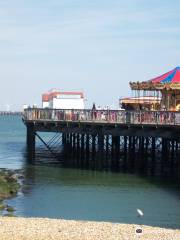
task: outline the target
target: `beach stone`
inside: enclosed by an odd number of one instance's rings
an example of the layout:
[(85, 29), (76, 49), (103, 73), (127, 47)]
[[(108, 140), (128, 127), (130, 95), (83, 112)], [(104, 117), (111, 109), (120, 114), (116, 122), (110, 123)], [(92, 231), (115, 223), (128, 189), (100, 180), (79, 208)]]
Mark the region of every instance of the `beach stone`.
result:
[(16, 210), (14, 208), (8, 205), (7, 204), (6, 210), (9, 212), (14, 212)]
[(0, 203), (0, 210), (4, 210), (7, 206), (6, 204), (2, 203)]
[(13, 181), (17, 181), (18, 179), (18, 174), (15, 174), (11, 175), (11, 178), (15, 180)]
[[(104, 222), (83, 221), (79, 221), (58, 219), (38, 218), (4, 217), (0, 217), (0, 222), (2, 222), (0, 229), (0, 239), (7, 240), (17, 240), (21, 239), (26, 240), (48, 240), (52, 239), (57, 240), (134, 240), (172, 240), (180, 240), (180, 229), (175, 229), (163, 228), (147, 226), (143, 225), (139, 226), (132, 224), (124, 224)], [(137, 229), (142, 228), (142, 232), (140, 235), (136, 231)]]

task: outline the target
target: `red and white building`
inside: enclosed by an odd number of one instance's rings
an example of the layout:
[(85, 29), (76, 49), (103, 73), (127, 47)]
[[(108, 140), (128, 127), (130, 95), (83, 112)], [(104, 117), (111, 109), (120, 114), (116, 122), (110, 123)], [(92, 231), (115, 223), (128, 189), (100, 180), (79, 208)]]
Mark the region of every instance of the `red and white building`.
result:
[(84, 109), (84, 103), (85, 99), (84, 98), (84, 94), (81, 92), (62, 92), (58, 90), (54, 89), (46, 93), (42, 94), (42, 106), (43, 108), (62, 109)]

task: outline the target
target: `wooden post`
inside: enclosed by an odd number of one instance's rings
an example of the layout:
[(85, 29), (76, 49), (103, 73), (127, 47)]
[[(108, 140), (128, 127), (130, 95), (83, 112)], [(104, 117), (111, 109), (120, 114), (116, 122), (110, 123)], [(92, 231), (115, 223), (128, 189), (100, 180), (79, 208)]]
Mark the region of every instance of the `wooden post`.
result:
[(72, 140), (73, 152), (75, 151), (76, 139), (76, 134), (74, 132), (72, 135)]
[(145, 163), (146, 159), (144, 157), (144, 148), (145, 138), (143, 137), (138, 138), (140, 139), (139, 147), (140, 149), (139, 148), (140, 153), (139, 151), (140, 155), (139, 153), (140, 163), (140, 172), (143, 173), (144, 173), (145, 167)]
[(69, 133), (69, 147), (68, 147), (70, 155), (72, 154), (72, 133)]
[(104, 135), (100, 133), (99, 135), (98, 133), (98, 150), (100, 154), (101, 158), (103, 156), (104, 148)]
[(176, 168), (176, 175), (177, 177), (176, 176), (177, 180), (179, 180), (180, 182), (180, 155), (179, 144), (179, 140), (177, 140), (176, 147), (176, 162), (175, 166)]
[(95, 139), (96, 137), (93, 133), (92, 138), (92, 158), (94, 161), (95, 157), (95, 150), (96, 148), (95, 143)]
[(77, 160), (79, 160), (79, 156), (80, 144), (80, 135), (81, 134), (77, 133)]
[(86, 134), (86, 159), (89, 159), (89, 143), (90, 139), (89, 138), (89, 134)]
[(155, 137), (152, 137), (152, 145), (151, 160), (151, 175), (154, 175), (155, 171), (155, 160), (156, 162), (155, 156), (156, 154), (155, 153), (156, 145), (156, 141)]
[(119, 170), (119, 161), (120, 147), (120, 140), (119, 136), (115, 136), (114, 138), (115, 144), (115, 149), (114, 153), (115, 151), (114, 160), (114, 166), (116, 171)]
[(108, 156), (109, 152), (109, 135), (107, 133), (106, 138), (106, 156)]
[(103, 163), (104, 155), (104, 136), (101, 132), (99, 133), (98, 134), (98, 151), (97, 166), (98, 170), (102, 169), (103, 167), (103, 165), (104, 161)]
[(125, 172), (127, 168), (127, 136), (124, 136), (124, 150), (123, 148), (124, 152), (124, 159), (123, 168)]
[(119, 160), (120, 150), (120, 137), (118, 136), (116, 136), (115, 141), (115, 150), (117, 162)]
[(129, 137), (129, 143), (128, 150), (128, 154), (129, 158), (128, 156), (129, 160), (130, 170), (132, 169), (133, 165), (133, 159), (134, 157), (132, 153), (132, 143), (133, 145), (132, 141), (132, 137), (130, 135)]
[(111, 151), (112, 161), (114, 161), (115, 149), (115, 139), (116, 141), (115, 136), (112, 136), (112, 146)]
[(132, 161), (131, 172), (134, 172), (136, 157), (136, 147), (135, 149), (136, 139), (134, 135), (132, 138)]
[(84, 155), (85, 141), (85, 135), (83, 134), (81, 134), (81, 154), (82, 166), (84, 163)]
[(65, 145), (67, 140), (66, 135), (66, 133), (62, 133), (62, 144)]
[(72, 149), (72, 135), (74, 134), (70, 133), (70, 145)]
[(27, 152), (29, 160), (34, 160), (35, 156), (35, 135), (36, 137), (35, 132), (36, 134), (35, 129), (33, 124), (29, 125), (27, 125), (27, 136), (26, 140), (27, 146)]
[(89, 166), (89, 150), (90, 152), (89, 147), (89, 135), (87, 132), (86, 136), (86, 140), (85, 145), (86, 151), (85, 149), (86, 152), (85, 154), (86, 158), (85, 156), (86, 168), (90, 167)]
[(170, 161), (171, 170), (171, 174), (174, 174), (174, 164), (175, 150), (174, 152), (175, 146), (175, 141), (173, 138), (171, 141), (171, 158), (170, 159), (171, 163)]
[(162, 138), (162, 148), (161, 163), (161, 172), (163, 176), (164, 174), (164, 168), (166, 160), (167, 156), (168, 158), (167, 153), (167, 139)]

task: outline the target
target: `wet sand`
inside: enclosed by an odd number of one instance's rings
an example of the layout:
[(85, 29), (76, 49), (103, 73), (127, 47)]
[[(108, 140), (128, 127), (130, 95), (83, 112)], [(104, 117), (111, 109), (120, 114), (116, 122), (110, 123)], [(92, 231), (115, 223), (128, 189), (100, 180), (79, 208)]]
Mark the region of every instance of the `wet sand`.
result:
[(68, 240), (117, 240), (121, 239), (126, 240), (132, 239), (155, 240), (161, 239), (162, 240), (180, 240), (180, 229), (176, 230), (160, 228), (156, 227), (145, 226), (141, 225), (142, 233), (136, 233), (136, 229), (140, 227), (139, 225), (122, 224), (103, 222), (79, 221), (74, 221), (59, 219), (35, 218), (4, 217), (0, 217), (0, 239), (3, 240)]

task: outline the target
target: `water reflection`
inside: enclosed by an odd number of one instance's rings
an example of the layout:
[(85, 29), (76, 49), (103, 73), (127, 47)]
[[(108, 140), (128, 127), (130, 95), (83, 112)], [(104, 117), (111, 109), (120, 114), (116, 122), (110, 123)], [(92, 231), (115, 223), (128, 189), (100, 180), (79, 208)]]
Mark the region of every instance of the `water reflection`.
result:
[[(74, 168), (63, 168), (58, 164), (47, 164), (47, 161), (45, 165), (40, 164), (34, 165), (27, 164), (24, 169), (24, 174), (25, 178), (23, 183), (22, 194), (10, 202), (17, 210), (15, 214), (19, 216), (38, 217), (62, 218), (69, 219), (85, 220), (108, 221), (123, 223), (144, 224), (154, 226), (180, 228), (180, 192), (178, 186), (142, 177), (135, 174), (121, 173), (114, 173), (110, 171), (85, 170)], [(142, 209), (144, 213), (144, 218), (138, 218), (136, 210), (138, 208)]]

